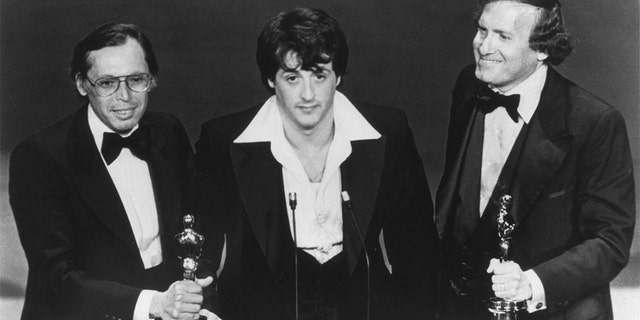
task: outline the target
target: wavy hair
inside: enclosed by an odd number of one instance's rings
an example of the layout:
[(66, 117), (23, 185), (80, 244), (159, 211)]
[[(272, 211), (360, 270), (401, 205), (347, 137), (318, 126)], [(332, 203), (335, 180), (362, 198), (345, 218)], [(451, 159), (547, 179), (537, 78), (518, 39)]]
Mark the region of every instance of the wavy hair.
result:
[(548, 57), (545, 61), (553, 65), (559, 65), (569, 56), (573, 49), (569, 33), (565, 30), (563, 18), (561, 10), (561, 6), (558, 0), (480, 0), (479, 2), (481, 9), (475, 17), (479, 17), (482, 9), (489, 3), (501, 1), (510, 1), (532, 5), (538, 8), (538, 18), (529, 38), (529, 45), (531, 49), (540, 52), (546, 53)]

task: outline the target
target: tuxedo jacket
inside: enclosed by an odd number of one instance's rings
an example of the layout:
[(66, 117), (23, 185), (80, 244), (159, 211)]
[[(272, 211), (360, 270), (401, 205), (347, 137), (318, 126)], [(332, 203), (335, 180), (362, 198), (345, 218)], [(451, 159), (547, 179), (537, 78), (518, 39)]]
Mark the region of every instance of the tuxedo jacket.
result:
[(22, 319), (131, 319), (138, 296), (142, 289), (166, 290), (171, 283), (181, 277), (173, 241), (174, 235), (180, 231), (181, 197), (192, 151), (184, 129), (173, 115), (147, 111), (138, 125), (149, 127), (150, 146), (148, 163), (156, 201), (163, 254), (163, 263), (156, 267), (145, 270), (128, 218), (117, 191), (104, 164), (89, 128), (87, 105), (69, 117), (28, 138), (17, 146), (11, 155), (9, 188), (10, 200), (21, 240), (29, 266), (28, 281)]
[[(433, 219), (432, 202), (422, 164), (404, 114), (398, 110), (365, 104), (355, 104), (359, 111), (383, 137), (376, 140), (353, 141), (351, 154), (341, 166), (342, 188), (350, 193), (353, 216), (343, 205), (343, 252), (346, 256), (349, 296), (342, 314), (348, 319), (362, 319), (366, 317), (367, 278), (364, 251), (356, 229), (361, 231), (370, 260), (370, 287), (371, 319), (428, 319), (434, 316), (437, 263), (437, 236)], [(217, 312), (224, 319), (293, 319), (295, 305), (294, 244), (290, 231), (283, 185), (282, 166), (274, 159), (268, 142), (234, 144), (233, 140), (243, 132), (260, 108), (253, 108), (207, 122), (202, 126), (201, 137), (196, 144), (195, 171), (192, 182), (197, 214), (202, 217), (208, 245), (205, 253), (219, 262), (224, 242), (227, 246), (218, 285), (222, 309)], [(385, 266), (382, 246), (386, 251), (392, 272)], [(382, 232), (384, 237), (384, 246), (378, 238)]]
[[(528, 130), (513, 175), (509, 191), (514, 200), (510, 212), (516, 225), (511, 242), (510, 259), (518, 263), (523, 270), (533, 269), (542, 281), (546, 295), (547, 309), (530, 315), (543, 319), (608, 319), (611, 315), (609, 284), (628, 262), (635, 220), (634, 180), (629, 145), (624, 120), (618, 111), (549, 68), (538, 107), (528, 125)], [(461, 244), (466, 240), (448, 233), (454, 220), (453, 213), (460, 200), (458, 195), (460, 174), (473, 116), (478, 111), (474, 97), (479, 88), (486, 85), (475, 78), (473, 65), (462, 71), (454, 88), (447, 147), (445, 170), (437, 193), (436, 210), (436, 223), (441, 239), (454, 239)], [(492, 202), (500, 195), (493, 194)]]

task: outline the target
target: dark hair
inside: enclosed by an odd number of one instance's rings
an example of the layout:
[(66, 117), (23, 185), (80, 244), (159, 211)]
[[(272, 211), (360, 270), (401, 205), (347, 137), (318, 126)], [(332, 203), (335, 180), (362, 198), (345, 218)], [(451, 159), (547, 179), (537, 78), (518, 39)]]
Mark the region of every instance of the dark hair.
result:
[(558, 0), (479, 0), (481, 8), (489, 3), (501, 1), (512, 1), (531, 5), (541, 9), (536, 24), (531, 33), (529, 40), (530, 49), (540, 52), (546, 53), (549, 57), (544, 61), (553, 65), (558, 65), (564, 61), (567, 56), (569, 56), (573, 49), (570, 35), (565, 30), (563, 18), (561, 10), (561, 6)]
[(296, 53), (303, 70), (315, 70), (318, 64), (332, 62), (334, 71), (338, 77), (343, 76), (346, 72), (348, 56), (348, 48), (344, 34), (335, 19), (322, 10), (306, 8), (296, 8), (287, 12), (280, 12), (267, 23), (257, 40), (257, 49), (256, 56), (258, 65), (260, 69), (262, 82), (271, 93), (275, 92), (268, 84), (268, 80), (273, 80), (279, 68), (286, 70), (290, 68), (284, 64), (286, 56), (290, 51)]
[(92, 67), (88, 57), (91, 51), (99, 50), (106, 47), (123, 45), (129, 37), (135, 40), (141, 45), (145, 55), (145, 59), (151, 74), (155, 77), (158, 71), (157, 61), (150, 42), (146, 36), (144, 35), (139, 27), (133, 24), (115, 23), (108, 23), (99, 27), (88, 35), (76, 45), (71, 62), (70, 75), (73, 81), (78, 77), (82, 79), (86, 79), (87, 71)]

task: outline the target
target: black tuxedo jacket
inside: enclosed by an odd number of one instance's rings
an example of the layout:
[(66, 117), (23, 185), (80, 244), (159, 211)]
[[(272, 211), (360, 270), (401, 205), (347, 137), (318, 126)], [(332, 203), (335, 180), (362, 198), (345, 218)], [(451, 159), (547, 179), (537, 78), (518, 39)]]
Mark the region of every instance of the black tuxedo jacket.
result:
[[(511, 258), (525, 270), (532, 268), (541, 279), (546, 294), (547, 310), (531, 314), (543, 319), (607, 319), (611, 313), (609, 283), (628, 262), (635, 220), (635, 192), (629, 144), (624, 121), (619, 112), (549, 68), (539, 104), (529, 124), (529, 128), (510, 188), (514, 203), (510, 212), (517, 225), (511, 244)], [(445, 169), (437, 195), (436, 208), (436, 221), (440, 237), (452, 239), (448, 234), (456, 199), (465, 146), (469, 137), (470, 122), (477, 110), (473, 97), (479, 88), (487, 85), (474, 78), (474, 66), (462, 70), (454, 89), (447, 148)], [(465, 239), (455, 239), (462, 244)]]
[(95, 319), (112, 318), (131, 319), (139, 293), (143, 289), (166, 290), (171, 283), (181, 278), (173, 242), (174, 235), (180, 231), (181, 196), (192, 151), (184, 129), (174, 116), (161, 113), (147, 112), (140, 121), (140, 126), (149, 126), (151, 143), (149, 164), (158, 213), (163, 253), (163, 264), (145, 271), (129, 221), (116, 189), (101, 158), (88, 125), (86, 105), (71, 116), (20, 143), (14, 150), (11, 157), (9, 186), (10, 200), (21, 240), (29, 265), (29, 273), (22, 319)]
[[(343, 207), (344, 252), (347, 264), (349, 298), (343, 311), (346, 319), (364, 319), (366, 314), (366, 264), (354, 221), (362, 233), (371, 262), (371, 319), (428, 319), (434, 317), (437, 263), (437, 237), (433, 220), (432, 203), (422, 164), (414, 144), (413, 137), (403, 113), (390, 108), (359, 104), (358, 109), (381, 135), (381, 139), (352, 142), (353, 152), (341, 166), (343, 187), (352, 197), (354, 219)], [(202, 229), (206, 232), (209, 246), (207, 253), (219, 261), (223, 244), (226, 240), (226, 255), (218, 286), (223, 309), (218, 311), (223, 319), (291, 319), (294, 314), (294, 244), (290, 234), (283, 188), (282, 167), (273, 157), (269, 143), (252, 143), (234, 144), (233, 140), (243, 132), (260, 108), (255, 107), (245, 111), (210, 121), (203, 125), (201, 136), (196, 145), (196, 166), (193, 183), (197, 213), (204, 219)], [(391, 275), (384, 265), (379, 236), (382, 231), (392, 270)]]

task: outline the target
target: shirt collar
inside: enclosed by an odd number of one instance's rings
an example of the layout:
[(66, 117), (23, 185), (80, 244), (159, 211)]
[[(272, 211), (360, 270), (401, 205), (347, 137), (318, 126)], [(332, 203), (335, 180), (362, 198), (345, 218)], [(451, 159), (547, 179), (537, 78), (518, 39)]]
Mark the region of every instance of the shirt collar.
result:
[[(114, 131), (105, 125), (97, 116), (92, 107), (89, 103), (88, 108), (88, 123), (95, 142), (99, 150), (101, 149), (104, 135), (105, 132), (114, 133)], [(132, 130), (126, 134), (120, 136), (126, 137), (132, 134), (139, 126), (137, 123)]]
[(541, 94), (546, 80), (547, 72), (548, 68), (546, 64), (542, 64), (536, 71), (521, 83), (515, 87), (503, 93), (504, 95), (520, 94), (520, 101), (518, 107), (518, 113), (525, 123), (529, 123), (539, 103)]
[[(339, 137), (351, 141), (377, 139), (381, 137), (380, 133), (376, 130), (370, 124), (347, 98), (340, 91), (335, 92), (333, 109), (334, 115), (335, 131), (334, 140)], [(282, 125), (282, 120), (278, 108), (275, 95), (269, 98), (263, 105), (247, 127), (234, 141), (234, 143), (272, 142), (285, 134)]]

